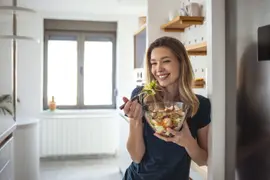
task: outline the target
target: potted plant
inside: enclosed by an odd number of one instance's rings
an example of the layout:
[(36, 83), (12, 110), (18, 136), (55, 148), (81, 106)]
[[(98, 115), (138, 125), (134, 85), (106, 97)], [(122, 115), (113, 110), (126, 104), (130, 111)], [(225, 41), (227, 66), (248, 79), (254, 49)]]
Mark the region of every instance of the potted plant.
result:
[(3, 94), (5, 95), (1, 95), (0, 98), (0, 113), (3, 113), (5, 115), (9, 114), (9, 115), (13, 116), (13, 111), (12, 100), (12, 96), (8, 94)]

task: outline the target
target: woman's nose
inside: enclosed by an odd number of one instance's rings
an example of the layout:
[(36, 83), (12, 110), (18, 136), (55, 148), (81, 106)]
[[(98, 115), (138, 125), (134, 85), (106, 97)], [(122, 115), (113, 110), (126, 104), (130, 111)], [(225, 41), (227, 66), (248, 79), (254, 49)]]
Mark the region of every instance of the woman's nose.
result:
[(164, 67), (163, 67), (162, 63), (158, 62), (160, 63), (157, 63), (157, 69), (158, 71), (162, 71)]

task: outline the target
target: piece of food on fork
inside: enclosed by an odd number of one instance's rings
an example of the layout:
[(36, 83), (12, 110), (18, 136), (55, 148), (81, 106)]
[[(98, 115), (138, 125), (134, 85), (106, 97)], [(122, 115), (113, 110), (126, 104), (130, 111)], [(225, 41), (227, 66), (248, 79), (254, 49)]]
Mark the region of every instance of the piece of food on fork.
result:
[[(156, 80), (152, 80), (152, 81), (144, 86), (141, 92), (142, 93), (140, 93), (136, 96), (135, 96), (129, 101), (133, 101), (137, 99), (140, 104), (141, 102), (142, 95), (143, 96), (154, 96), (156, 93), (156, 91), (159, 91), (157, 82)], [(125, 102), (124, 104), (119, 107), (121, 110), (124, 109), (124, 108), (126, 104)]]

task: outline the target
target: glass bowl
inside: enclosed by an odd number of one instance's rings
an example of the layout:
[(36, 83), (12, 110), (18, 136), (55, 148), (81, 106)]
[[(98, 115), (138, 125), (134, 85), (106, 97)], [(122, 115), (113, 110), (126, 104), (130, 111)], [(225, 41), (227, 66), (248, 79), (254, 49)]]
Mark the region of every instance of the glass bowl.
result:
[(180, 130), (185, 119), (187, 114), (185, 110), (184, 109), (184, 104), (181, 102), (158, 102), (154, 103), (149, 103), (145, 104), (144, 109), (145, 116), (147, 121), (154, 131), (159, 134), (163, 136), (170, 137), (173, 135), (168, 132), (167, 133), (167, 128), (171, 128), (171, 129), (179, 131)]

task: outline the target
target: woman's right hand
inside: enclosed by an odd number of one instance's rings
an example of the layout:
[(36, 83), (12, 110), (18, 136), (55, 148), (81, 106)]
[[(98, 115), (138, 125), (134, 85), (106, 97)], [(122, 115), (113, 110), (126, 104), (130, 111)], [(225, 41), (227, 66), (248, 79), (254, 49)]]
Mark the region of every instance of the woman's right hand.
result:
[(125, 114), (129, 117), (130, 121), (136, 121), (137, 123), (141, 123), (142, 121), (143, 113), (141, 104), (138, 103), (138, 100), (130, 101), (128, 98), (124, 97), (123, 96), (123, 101), (126, 103), (124, 109), (123, 109)]

